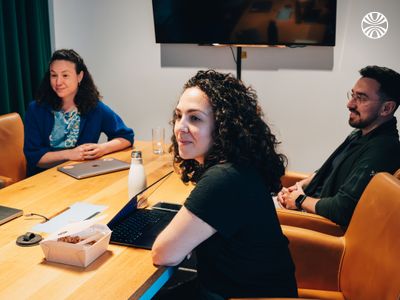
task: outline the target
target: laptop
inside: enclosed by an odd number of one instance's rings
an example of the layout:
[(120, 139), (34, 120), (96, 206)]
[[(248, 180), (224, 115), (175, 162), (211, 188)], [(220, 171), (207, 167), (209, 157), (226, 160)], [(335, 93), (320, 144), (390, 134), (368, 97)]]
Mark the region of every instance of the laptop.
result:
[(114, 158), (108, 157), (105, 158), (78, 163), (74, 163), (63, 166), (57, 168), (57, 170), (64, 173), (77, 179), (81, 179), (99, 175), (105, 174), (122, 170), (130, 169), (130, 164), (126, 162)]
[(178, 205), (175, 209), (161, 209), (157, 208), (143, 209), (137, 207), (138, 200), (138, 196), (144, 193), (154, 185), (170, 175), (174, 171), (172, 171), (167, 174), (140, 192), (131, 199), (117, 214), (107, 225), (112, 231), (110, 242), (116, 244), (147, 249), (151, 249), (154, 242), (159, 233), (167, 226), (176, 214), (179, 209)]
[(17, 209), (0, 205), (0, 225), (5, 223), (9, 221), (22, 215), (23, 213), (24, 212), (20, 209)]

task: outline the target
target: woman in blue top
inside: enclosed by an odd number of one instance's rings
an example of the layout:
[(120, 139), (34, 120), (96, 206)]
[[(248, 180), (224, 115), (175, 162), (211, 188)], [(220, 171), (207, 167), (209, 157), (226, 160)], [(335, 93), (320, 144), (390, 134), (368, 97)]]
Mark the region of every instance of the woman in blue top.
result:
[[(25, 134), (24, 151), (27, 161), (27, 175), (30, 176), (68, 160), (80, 161), (98, 158), (106, 154), (120, 150), (132, 145), (134, 134), (132, 129), (127, 127), (119, 116), (106, 105), (99, 100), (101, 96), (82, 58), (73, 50), (62, 49), (54, 52), (50, 60), (49, 67), (40, 85), (35, 101), (31, 102), (25, 116)], [(97, 143), (102, 132), (107, 135), (108, 141), (104, 143)]]
[(171, 149), (174, 155), (174, 162), (184, 182), (195, 182), (195, 187), (176, 216), (157, 238), (152, 248), (153, 264), (172, 266), (177, 265), (194, 250), (197, 258), (197, 278), (163, 294), (159, 294), (159, 299), (214, 299), (260, 297), (297, 297), (297, 291), (293, 264), (288, 247), (288, 241), (282, 232), (270, 192), (278, 192), (281, 186), (280, 178), (284, 173), (286, 158), (276, 151), (277, 140), (264, 120), (254, 91), (229, 74), (223, 74), (211, 70), (199, 72), (185, 84), (183, 92), (175, 109), (173, 118), (174, 132)]

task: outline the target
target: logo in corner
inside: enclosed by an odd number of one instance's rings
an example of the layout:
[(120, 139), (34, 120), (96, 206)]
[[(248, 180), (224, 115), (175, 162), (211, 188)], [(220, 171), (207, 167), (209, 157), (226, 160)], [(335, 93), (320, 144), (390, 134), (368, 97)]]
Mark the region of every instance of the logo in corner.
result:
[(366, 14), (362, 20), (361, 24), (361, 28), (364, 34), (369, 38), (374, 39), (378, 39), (382, 37), (387, 33), (389, 25), (387, 19), (382, 13), (378, 12), (371, 12), (367, 14)]

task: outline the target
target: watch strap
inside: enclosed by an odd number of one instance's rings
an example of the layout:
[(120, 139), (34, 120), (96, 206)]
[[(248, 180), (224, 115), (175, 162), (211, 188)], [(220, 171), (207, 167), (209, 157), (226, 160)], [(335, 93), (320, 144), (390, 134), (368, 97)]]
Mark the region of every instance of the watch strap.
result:
[(307, 197), (307, 195), (303, 194), (302, 194), (298, 196), (295, 201), (295, 204), (298, 210), (302, 210), (302, 205), (304, 201)]

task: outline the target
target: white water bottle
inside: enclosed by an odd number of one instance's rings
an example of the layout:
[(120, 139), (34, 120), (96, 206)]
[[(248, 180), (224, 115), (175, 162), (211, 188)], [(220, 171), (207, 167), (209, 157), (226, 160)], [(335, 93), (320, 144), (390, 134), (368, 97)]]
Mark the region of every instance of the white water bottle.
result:
[[(142, 159), (142, 155), (141, 151), (132, 151), (131, 156), (131, 164), (128, 177), (128, 196), (130, 200), (136, 195), (145, 189), (147, 185), (145, 172)], [(138, 201), (140, 198), (138, 195)]]

